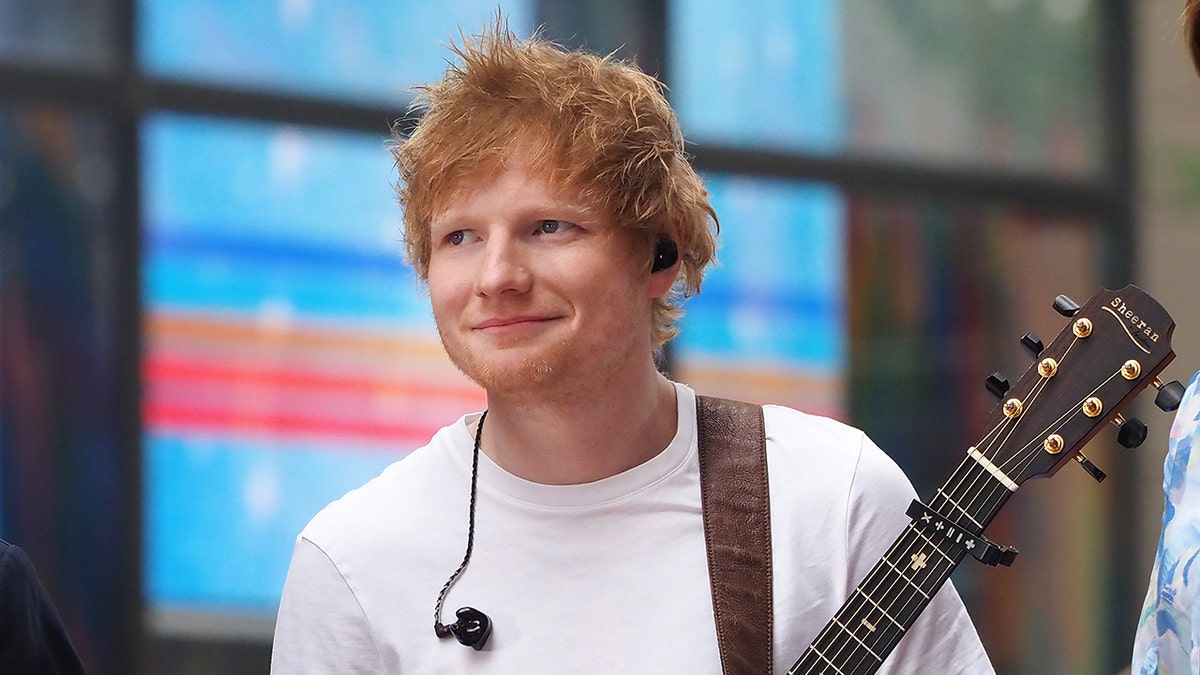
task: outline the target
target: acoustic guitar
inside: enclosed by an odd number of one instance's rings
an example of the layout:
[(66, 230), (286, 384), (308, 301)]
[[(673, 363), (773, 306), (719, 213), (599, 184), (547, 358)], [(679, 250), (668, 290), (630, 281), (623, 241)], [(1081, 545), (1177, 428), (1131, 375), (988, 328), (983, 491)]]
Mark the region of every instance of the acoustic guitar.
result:
[(1071, 321), (1046, 348), (1034, 335), (1026, 335), (1021, 342), (1035, 356), (1035, 362), (1013, 387), (997, 374), (988, 378), (987, 387), (1001, 399), (985, 421), (983, 436), (965, 451), (964, 459), (926, 504), (915, 500), (907, 512), (912, 520), (789, 671), (793, 674), (868, 675), (876, 672), (961, 561), (969, 555), (988, 565), (1011, 564), (1017, 550), (989, 541), (982, 533), (1017, 489), (1028, 479), (1051, 476), (1073, 458), (1099, 482), (1105, 475), (1079, 450), (1108, 423), (1119, 425), (1118, 442), (1133, 448), (1146, 438), (1146, 425), (1136, 418), (1124, 419), (1120, 412), (1144, 388), (1153, 384), (1159, 391), (1155, 403), (1166, 412), (1177, 409), (1185, 389), (1177, 380), (1165, 385), (1156, 377), (1174, 357), (1170, 344), (1175, 322), (1159, 303), (1134, 285), (1116, 291), (1102, 290), (1081, 307), (1063, 295), (1054, 300), (1054, 308)]

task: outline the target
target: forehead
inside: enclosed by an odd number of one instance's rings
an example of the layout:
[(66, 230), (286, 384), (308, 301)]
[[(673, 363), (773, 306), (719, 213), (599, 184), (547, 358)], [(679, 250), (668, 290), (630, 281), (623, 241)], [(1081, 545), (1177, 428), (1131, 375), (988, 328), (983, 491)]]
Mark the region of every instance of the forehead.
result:
[(438, 191), (439, 195), (431, 210), (432, 220), (437, 221), (462, 211), (470, 205), (487, 207), (489, 203), (498, 203), (506, 207), (518, 204), (570, 209), (594, 217), (600, 216), (599, 210), (585, 196), (584, 191), (563, 179), (564, 174), (542, 162), (532, 161), (513, 153), (503, 158), (493, 159), (448, 178)]

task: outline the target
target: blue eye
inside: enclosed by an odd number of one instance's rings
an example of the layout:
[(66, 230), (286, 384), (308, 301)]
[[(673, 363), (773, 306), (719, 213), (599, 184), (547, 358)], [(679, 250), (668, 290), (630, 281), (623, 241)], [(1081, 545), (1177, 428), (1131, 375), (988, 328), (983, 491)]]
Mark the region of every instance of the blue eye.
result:
[(578, 226), (572, 222), (555, 219), (546, 219), (538, 222), (535, 234), (539, 235), (558, 234), (566, 232)]
[(461, 230), (450, 233), (447, 237), (447, 242), (453, 246), (457, 246), (462, 244), (465, 238), (465, 233)]

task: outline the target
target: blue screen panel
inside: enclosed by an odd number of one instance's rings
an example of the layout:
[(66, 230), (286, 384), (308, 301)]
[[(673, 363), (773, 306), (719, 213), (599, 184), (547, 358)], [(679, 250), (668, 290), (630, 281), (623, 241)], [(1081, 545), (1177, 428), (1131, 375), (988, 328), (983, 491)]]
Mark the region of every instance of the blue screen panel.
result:
[(436, 79), (445, 70), (450, 40), (459, 41), (459, 30), (469, 35), (478, 33), (492, 21), (498, 8), (503, 10), (513, 31), (527, 35), (533, 27), (533, 3), (528, 0), (453, 0), (429, 3), (419, 0), (287, 0), (194, 0), (186, 3), (169, 0), (139, 0), (138, 61), (147, 72), (155, 76), (294, 93), (383, 102), (407, 100), (409, 87)]
[(482, 393), (451, 366), (439, 345), (424, 290), (401, 260), (400, 215), (393, 189), (395, 172), (383, 138), (372, 135), (160, 113), (147, 119), (143, 127), (145, 225), (142, 280), (144, 304), (144, 593), (153, 616), (168, 612), (274, 616), (296, 534), (323, 505), (360, 484), (428, 439), (438, 427), (484, 405)]
[(840, 3), (835, 0), (807, 0), (803, 2), (777, 2), (769, 0), (744, 0), (733, 12), (729, 3), (718, 0), (668, 2), (669, 71), (672, 100), (687, 136), (690, 140), (814, 151), (837, 151), (846, 137), (846, 112), (840, 39)]
[(673, 344), (682, 378), (707, 392), (765, 403), (781, 403), (823, 414), (842, 415), (842, 375), (846, 362), (844, 307), (845, 257), (844, 231), (845, 205), (841, 193), (830, 187), (808, 183), (717, 174), (705, 176), (713, 205), (721, 221), (718, 263), (709, 273), (699, 295), (687, 300), (680, 335)]

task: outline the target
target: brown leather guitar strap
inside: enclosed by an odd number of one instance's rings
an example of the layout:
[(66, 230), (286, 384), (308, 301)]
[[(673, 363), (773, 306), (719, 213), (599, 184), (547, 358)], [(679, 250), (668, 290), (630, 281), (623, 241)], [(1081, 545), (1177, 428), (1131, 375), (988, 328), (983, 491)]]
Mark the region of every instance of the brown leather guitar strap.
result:
[(769, 675), (772, 671), (772, 642), (773, 620), (770, 517), (763, 413), (761, 406), (719, 398), (697, 396), (698, 440), (702, 509), (718, 642), (724, 675)]

